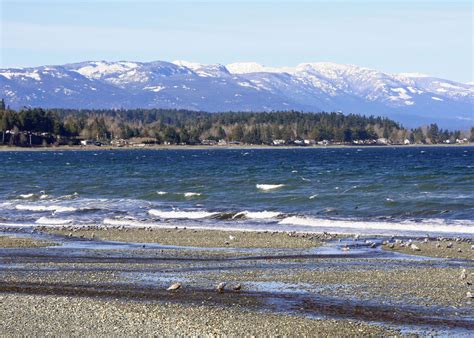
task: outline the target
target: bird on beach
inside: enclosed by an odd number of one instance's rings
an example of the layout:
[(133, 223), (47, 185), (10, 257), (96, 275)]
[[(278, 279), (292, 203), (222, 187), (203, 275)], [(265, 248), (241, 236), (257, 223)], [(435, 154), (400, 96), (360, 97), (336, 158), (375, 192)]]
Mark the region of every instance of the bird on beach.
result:
[(466, 270), (464, 267), (461, 271), (460, 278), (461, 280), (465, 280), (467, 277)]
[(173, 284), (167, 288), (167, 291), (175, 291), (179, 289), (179, 287), (180, 289), (182, 284), (178, 282)]
[(233, 289), (234, 291), (238, 292), (240, 291), (242, 287), (240, 283), (239, 283), (235, 285), (234, 284)]
[(218, 284), (216, 288), (217, 291), (221, 293), (224, 292), (225, 286), (226, 286), (226, 282), (222, 282)]

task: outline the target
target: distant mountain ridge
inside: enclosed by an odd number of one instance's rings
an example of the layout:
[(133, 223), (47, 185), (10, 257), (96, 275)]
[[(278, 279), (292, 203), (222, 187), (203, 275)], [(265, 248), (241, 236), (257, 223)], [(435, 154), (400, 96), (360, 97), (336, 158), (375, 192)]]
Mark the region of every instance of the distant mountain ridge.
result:
[(283, 110), (319, 111), (342, 111), (346, 113), (370, 114), (387, 116), (410, 126), (435, 122), (446, 128), (466, 128), (474, 124), (474, 85), (437, 78), (422, 74), (390, 74), (367, 68), (326, 62), (304, 63), (294, 67), (267, 67), (253, 62), (235, 63), (227, 65), (213, 64), (202, 64), (184, 61), (129, 62), (88, 61), (72, 64), (15, 69), (0, 69), (0, 94), (12, 108), (31, 106), (70, 108), (177, 108), (215, 112), (220, 111), (260, 111)]

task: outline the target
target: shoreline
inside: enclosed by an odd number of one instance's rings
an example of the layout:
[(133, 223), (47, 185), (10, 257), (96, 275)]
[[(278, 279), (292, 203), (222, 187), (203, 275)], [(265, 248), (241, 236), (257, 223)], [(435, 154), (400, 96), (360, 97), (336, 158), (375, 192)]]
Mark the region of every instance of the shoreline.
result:
[[(133, 243), (138, 244), (181, 248), (226, 249), (236, 250), (243, 249), (310, 250), (319, 248), (331, 242), (342, 241), (350, 246), (348, 251), (341, 245), (336, 251), (350, 252), (351, 241), (365, 240), (367, 245), (375, 243), (378, 239), (380, 248), (384, 251), (431, 258), (458, 259), (474, 260), (474, 238), (460, 236), (430, 237), (402, 235), (394, 237), (389, 235), (372, 235), (356, 233), (300, 232), (254, 230), (250, 231), (243, 230), (203, 229), (180, 227), (159, 228), (155, 227), (89, 227), (85, 228), (72, 226), (49, 227), (40, 225), (33, 227), (34, 231), (82, 241), (109, 241), (119, 243)], [(21, 243), (18, 247), (57, 246), (54, 239), (45, 239), (11, 238), (17, 233), (21, 234), (23, 230), (19, 228), (2, 228), (8, 233), (2, 236), (0, 227), (0, 247), (14, 247), (16, 242)], [(412, 244), (419, 248), (414, 251)]]
[[(164, 333), (190, 335), (315, 335), (398, 335), (402, 334), (443, 335), (465, 334), (472, 326), (472, 307), (466, 293), (474, 279), (474, 256), (467, 260), (424, 257), (384, 250), (383, 238), (347, 236), (320, 233), (317, 238), (304, 234), (261, 232), (238, 233), (230, 231), (179, 229), (136, 229), (82, 230), (70, 228), (59, 230), (37, 227), (33, 229), (18, 229), (18, 235), (25, 239), (49, 241), (59, 245), (48, 247), (34, 247), (2, 248), (0, 243), (0, 262), (9, 262), (0, 266), (0, 314), (4, 319), (0, 325), (2, 332), (13, 334), (27, 334), (43, 329), (51, 334), (98, 333), (114, 333), (123, 335)], [(183, 286), (175, 292), (166, 291), (169, 285), (179, 281)], [(216, 291), (216, 285), (222, 282), (228, 283), (222, 292)], [(15, 236), (11, 229), (3, 229), (4, 235)], [(455, 244), (471, 245), (472, 240), (459, 241)], [(230, 246), (221, 242), (230, 240), (229, 235), (235, 236)], [(236, 284), (241, 284), (241, 290), (233, 291)], [(463, 270), (466, 275), (465, 279), (459, 278)]]
[(421, 148), (456, 147), (474, 147), (474, 143), (467, 143), (465, 144), (424, 144), (402, 145), (331, 145), (293, 146), (289, 145), (283, 146), (257, 145), (228, 145), (222, 146), (216, 145), (212, 146), (202, 145), (149, 145), (142, 147), (126, 146), (128, 147), (106, 146), (66, 146), (36, 147), (0, 146), (0, 152), (21, 152), (28, 151), (32, 152), (37, 151), (108, 151), (145, 150), (231, 150), (266, 149), (325, 149), (336, 149), (343, 148), (347, 149), (354, 148), (360, 149), (383, 148)]

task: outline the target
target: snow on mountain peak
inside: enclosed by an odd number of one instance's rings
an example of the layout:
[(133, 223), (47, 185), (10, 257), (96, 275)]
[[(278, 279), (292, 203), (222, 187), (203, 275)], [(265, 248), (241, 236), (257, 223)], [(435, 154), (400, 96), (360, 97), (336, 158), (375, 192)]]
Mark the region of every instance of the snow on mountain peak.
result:
[(119, 62), (95, 61), (97, 62), (89, 62), (84, 66), (76, 70), (78, 73), (89, 78), (100, 78), (103, 76), (129, 71), (138, 67), (139, 65), (133, 62), (127, 62), (123, 61)]
[(228, 70), (224, 65), (218, 64), (203, 64), (181, 60), (177, 60), (172, 62), (174, 64), (181, 67), (184, 67), (191, 70), (199, 76), (202, 77), (216, 77), (228, 74)]
[(121, 106), (131, 108), (182, 108), (211, 111), (225, 111), (230, 110), (253, 111), (291, 109), (306, 111), (339, 111), (368, 114), (396, 114), (401, 122), (411, 123), (415, 120), (427, 122), (437, 121), (432, 117), (438, 117), (440, 122), (451, 121), (454, 115), (468, 117), (473, 115), (474, 89), (472, 84), (461, 83), (416, 73), (391, 74), (363, 67), (326, 62), (303, 63), (295, 67), (269, 67), (253, 62), (238, 62), (225, 65), (217, 64), (203, 64), (179, 60), (172, 62), (161, 61), (145, 62), (126, 62), (91, 61), (64, 65), (18, 69), (0, 69), (0, 96), (11, 98), (12, 107), (20, 107), (24, 104), (49, 107), (80, 108), (104, 108)]
[(185, 67), (192, 70), (196, 70), (202, 68), (203, 66), (202, 64), (194, 62), (191, 62), (183, 60), (176, 60), (172, 62), (172, 63), (178, 66)]
[(336, 76), (342, 73), (352, 73), (360, 71), (366, 71), (370, 69), (352, 65), (340, 64), (329, 62), (314, 62), (312, 63), (304, 63), (300, 64), (296, 67), (296, 71), (301, 71), (299, 72), (308, 71), (315, 71), (324, 74), (331, 75), (331, 77)]
[(230, 73), (235, 74), (245, 74), (249, 73), (264, 72), (266, 68), (262, 65), (255, 62), (236, 62), (238, 63), (233, 63), (226, 65), (226, 67), (229, 71)]
[(428, 75), (423, 73), (419, 73), (414, 72), (410, 73), (399, 73), (395, 75), (399, 77), (412, 78), (422, 78), (431, 77)]

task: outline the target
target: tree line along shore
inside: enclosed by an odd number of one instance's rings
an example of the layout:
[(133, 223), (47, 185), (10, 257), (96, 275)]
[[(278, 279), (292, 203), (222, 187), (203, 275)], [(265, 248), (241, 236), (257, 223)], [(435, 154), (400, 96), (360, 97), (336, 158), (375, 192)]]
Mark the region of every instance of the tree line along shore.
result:
[(271, 145), (275, 146), (296, 145), (302, 146), (313, 145), (337, 145), (436, 144), (468, 143), (474, 141), (474, 126), (469, 132), (456, 130), (441, 129), (435, 124), (412, 129), (408, 129), (393, 120), (383, 117), (365, 116), (332, 112), (306, 113), (294, 111), (260, 112), (231, 112), (211, 113), (186, 110), (160, 109), (144, 109), (88, 110), (25, 108), (17, 111), (7, 108), (3, 99), (0, 103), (0, 145), (24, 147), (58, 145), (103, 145), (122, 146), (155, 144), (162, 145)]

